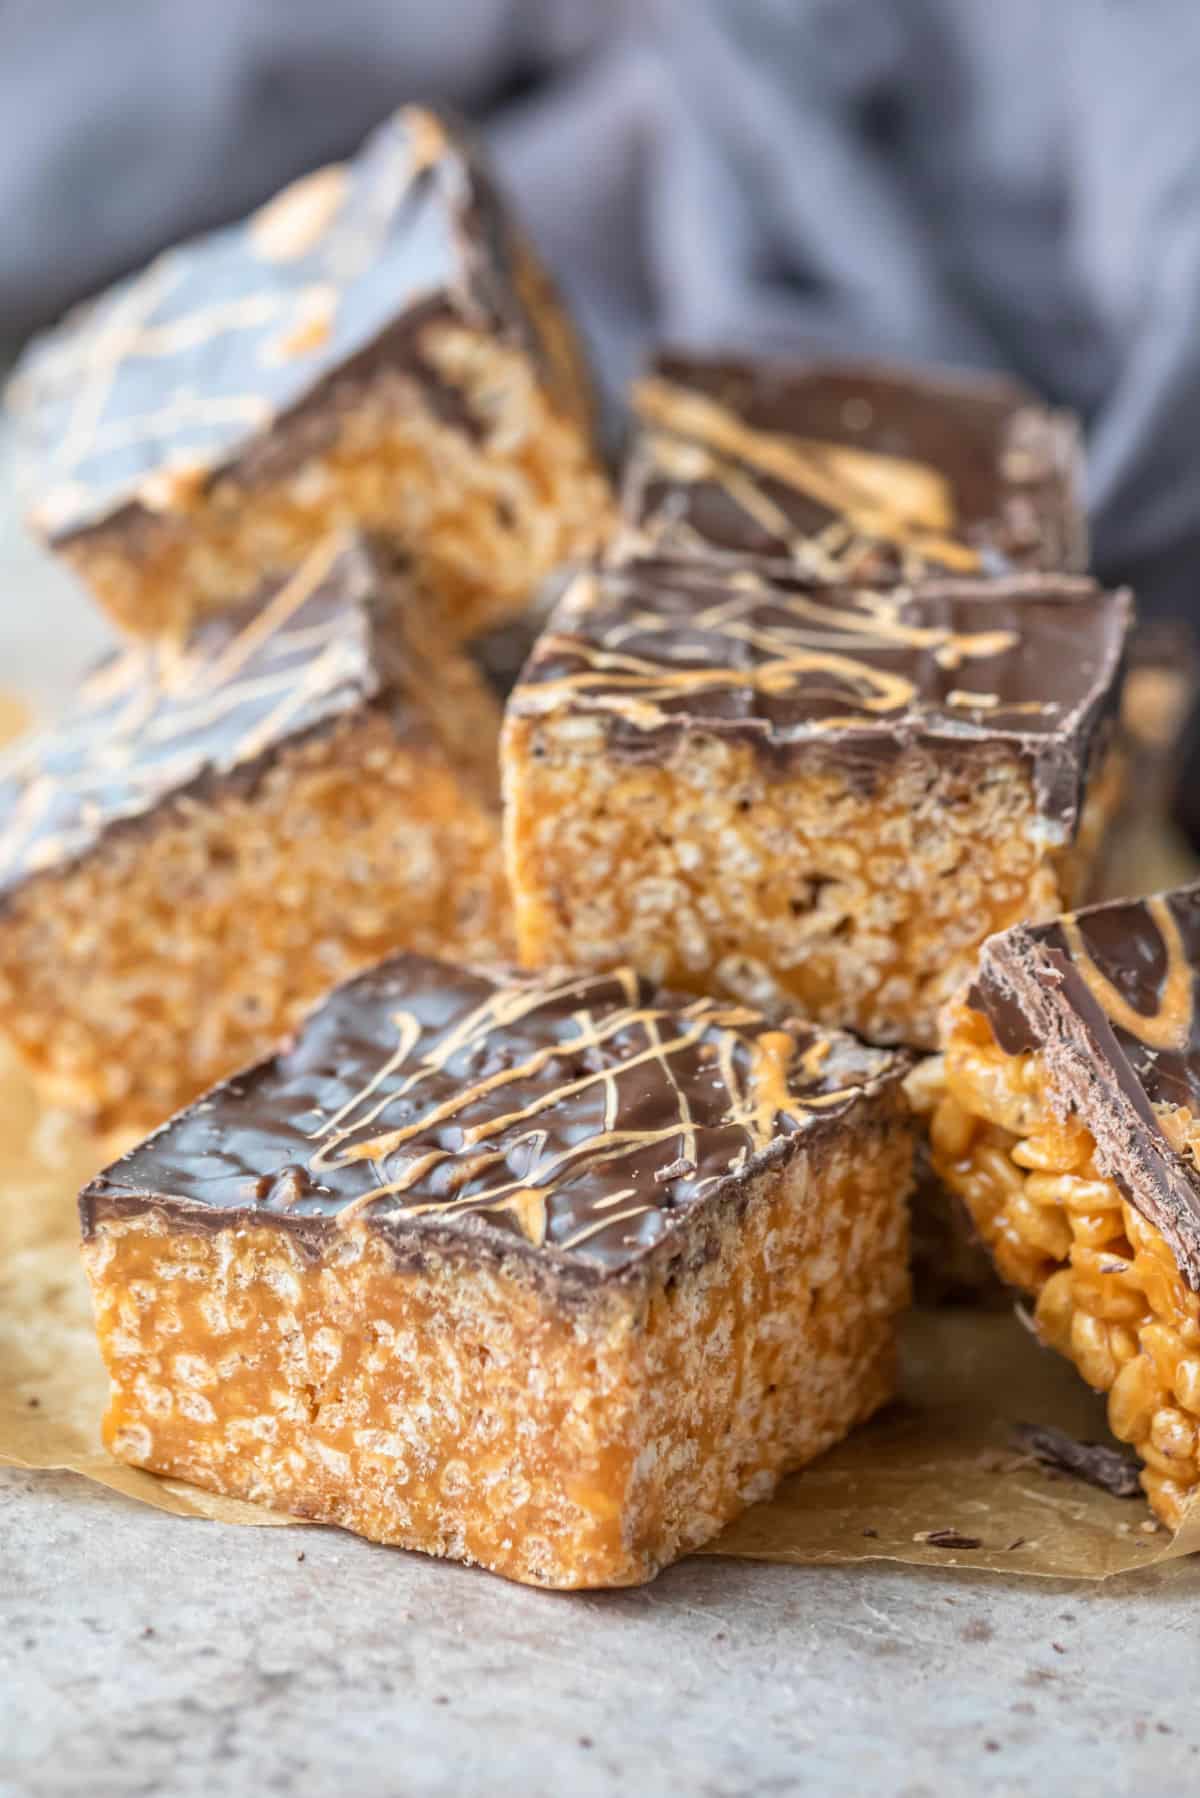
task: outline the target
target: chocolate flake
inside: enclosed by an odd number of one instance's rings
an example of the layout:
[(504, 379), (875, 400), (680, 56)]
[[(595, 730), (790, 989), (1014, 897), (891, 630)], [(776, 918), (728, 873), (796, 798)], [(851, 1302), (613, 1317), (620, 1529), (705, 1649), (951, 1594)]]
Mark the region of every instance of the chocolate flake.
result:
[(965, 1534), (954, 1528), (941, 1528), (915, 1533), (913, 1540), (930, 1546), (947, 1549), (975, 1550), (983, 1546), (982, 1539)]
[(1012, 1444), (1033, 1457), (1042, 1467), (1071, 1474), (1119, 1498), (1133, 1498), (1140, 1495), (1139, 1465), (1135, 1456), (1120, 1449), (1099, 1443), (1079, 1440), (1056, 1427), (1019, 1423), (1012, 1432)]

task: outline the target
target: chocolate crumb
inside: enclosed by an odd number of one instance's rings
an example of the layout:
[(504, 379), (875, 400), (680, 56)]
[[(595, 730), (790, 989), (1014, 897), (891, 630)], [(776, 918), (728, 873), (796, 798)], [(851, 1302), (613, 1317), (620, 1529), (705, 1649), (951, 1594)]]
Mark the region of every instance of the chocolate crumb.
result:
[(578, 1745), (583, 1749), (589, 1749), (593, 1747), (594, 1743), (592, 1737), (585, 1735), (581, 1735), (578, 1739)]
[(28, 1408), (32, 1409), (36, 1409), (40, 1408), (40, 1398), (36, 1396), (30, 1396), (27, 1401)]
[(863, 1529), (861, 1533), (864, 1538), (877, 1539), (879, 1534), (878, 1530), (874, 1528), (869, 1527)]
[(913, 1541), (936, 1547), (950, 1549), (977, 1549), (983, 1546), (981, 1539), (967, 1535), (952, 1527), (918, 1532), (914, 1535)]
[(1029, 1453), (1043, 1468), (1071, 1474), (1119, 1498), (1133, 1498), (1140, 1494), (1137, 1459), (1125, 1451), (1099, 1443), (1078, 1440), (1056, 1427), (1020, 1423), (1012, 1431), (1013, 1444)]
[(441, 1694), (435, 1696), (433, 1700), (434, 1704), (441, 1706), (448, 1705), (449, 1701), (448, 1695)]
[(302, 1563), (305, 1561), (306, 1557), (305, 1551), (300, 1551), (296, 1557), (297, 1563)]
[(1028, 1539), (1020, 1535), (1007, 1545), (1007, 1551), (1011, 1552), (1025, 1545)]
[(1169, 1725), (1162, 1721), (1158, 1721), (1155, 1725), (1156, 1731), (1161, 1734), (1168, 1734), (1172, 1733)]
[(1000, 1749), (1000, 1743), (994, 1739), (986, 1739), (984, 1745), (986, 1751), (991, 1752), (998, 1752)]
[(1065, 1646), (1057, 1642), (1052, 1642), (1051, 1645), (1053, 1651), (1061, 1655), (1067, 1653)]
[(154, 1637), (156, 1632), (153, 1626), (145, 1626), (141, 1632), (143, 1639), (149, 1639)]

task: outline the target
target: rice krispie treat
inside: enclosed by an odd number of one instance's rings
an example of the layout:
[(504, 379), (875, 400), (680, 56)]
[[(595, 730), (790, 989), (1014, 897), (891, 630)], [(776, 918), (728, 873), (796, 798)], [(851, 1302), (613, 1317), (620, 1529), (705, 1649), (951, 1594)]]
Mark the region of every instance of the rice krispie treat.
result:
[(1195, 998), (1200, 952), (1200, 885), (1144, 899), (1107, 904), (999, 935), (984, 948), (979, 976), (952, 1013), (945, 1064), (946, 1092), (933, 1118), (931, 1136), (937, 1172), (965, 1200), (1003, 1278), (1035, 1297), (1035, 1323), (1043, 1340), (1070, 1357), (1089, 1384), (1107, 1394), (1110, 1426), (1145, 1462), (1141, 1481), (1158, 1516), (1176, 1527), (1200, 1482), (1200, 1022)]
[(639, 425), (623, 488), (623, 548), (674, 554), (734, 553), (787, 559), (805, 573), (846, 580), (912, 579), (931, 572), (992, 574), (1025, 570), (1073, 571), (1087, 565), (1078, 429), (1069, 415), (1044, 409), (1027, 390), (1008, 380), (871, 364), (758, 360), (665, 353), (633, 392)]
[(291, 186), (246, 221), (179, 246), (70, 316), (23, 357), (8, 393), (35, 529), (75, 567), (122, 629), (150, 636), (229, 606), (269, 576), (290, 570), (332, 529), (351, 525), (395, 534), (441, 602), (449, 628), (465, 637), (521, 610), (537, 583), (562, 560), (592, 548), (608, 519), (608, 490), (595, 456), (590, 385), (573, 333), (547, 278), (473, 146), (441, 115), (410, 106), (379, 127), (353, 162), (324, 168)]
[(313, 1015), (293, 1045), (208, 1095), (91, 1183), (81, 1197), (85, 1258), (112, 1388), (104, 1436), (117, 1456), (155, 1471), (546, 1587), (635, 1584), (694, 1547), (873, 1412), (894, 1390), (894, 1321), (907, 1296), (906, 1203), (912, 1148), (900, 1057), (800, 1023), (771, 1024), (740, 1005), (662, 994), (630, 972), (514, 978), (400, 956), (343, 987)]
[(878, 590), (827, 586), (755, 567), (646, 560), (579, 575), (553, 618), (508, 704), (504, 747), (507, 849), (521, 954), (527, 964), (601, 967), (626, 960), (655, 978), (696, 991), (732, 993), (764, 1008), (781, 1005), (877, 1040), (936, 1048), (938, 1011), (968, 976), (987, 935), (1019, 919), (1048, 917), (1079, 895), (1116, 797), (1117, 780), (1106, 760), (1130, 614), (1129, 597), (1071, 577), (1044, 576)]
[(0, 1021), (51, 1102), (77, 1110), (104, 1130), (143, 1130), (244, 1061), (268, 1051), (318, 997), (350, 973), (399, 947), (468, 955), (506, 953), (510, 916), (500, 853), (496, 760), (499, 708), (474, 669), (447, 646), (413, 582), (386, 551), (334, 540), (248, 607), (203, 622), (181, 646), (134, 647), (113, 657), (85, 682), (64, 725), (19, 743), (0, 762)]

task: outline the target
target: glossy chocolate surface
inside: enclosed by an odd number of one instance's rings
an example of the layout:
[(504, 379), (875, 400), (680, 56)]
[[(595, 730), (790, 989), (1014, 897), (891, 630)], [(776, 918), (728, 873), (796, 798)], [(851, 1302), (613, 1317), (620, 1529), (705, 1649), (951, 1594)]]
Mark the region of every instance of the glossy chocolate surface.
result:
[(1107, 1167), (1130, 1200), (1166, 1235), (1192, 1285), (1200, 1288), (1200, 1171), (1193, 1156), (1174, 1147), (1162, 1122), (1180, 1110), (1200, 1119), (1200, 1012), (1196, 1003), (1200, 972), (1200, 884), (1161, 895), (1092, 907), (1041, 926), (1019, 927), (988, 941), (969, 1003), (986, 1016), (1001, 1047), (1010, 1053), (1041, 1052), (1052, 1080), (1079, 1110)]
[(68, 538), (136, 502), (151, 512), (173, 501), (158, 497), (155, 484), (200, 484), (211, 472), (285, 452), (271, 427), (317, 394), (368, 376), (375, 365), (404, 367), (438, 415), (473, 433), (481, 428), (464, 393), (451, 389), (421, 360), (420, 325), (432, 315), (456, 316), (538, 348), (537, 328), (521, 299), (517, 241), (486, 171), (463, 136), (439, 115), (414, 106), (398, 112), (372, 135), (354, 161), (321, 170), (286, 189), (247, 220), (177, 247), (74, 313), (31, 347), (19, 365), (8, 392), (22, 479), (39, 528), (56, 541)]
[(1128, 596), (1070, 576), (1031, 576), (991, 582), (943, 581), (883, 589), (828, 585), (750, 565), (715, 567), (688, 560), (644, 559), (580, 575), (554, 615), (509, 705), (515, 713), (534, 716), (562, 707), (602, 717), (612, 744), (625, 753), (653, 753), (688, 730), (739, 736), (772, 757), (815, 753), (862, 763), (893, 757), (912, 742), (937, 743), (958, 753), (1006, 748), (1030, 760), (1045, 815), (1073, 824), (1094, 740), (1115, 706), (1132, 605)]
[(806, 572), (855, 580), (911, 578), (933, 571), (986, 575), (1021, 570), (1072, 571), (1086, 565), (1077, 429), (1069, 416), (1044, 409), (1028, 391), (1007, 380), (871, 365), (760, 361), (663, 354), (634, 394), (641, 425), (624, 488), (624, 517), (643, 546), (675, 554), (720, 551), (788, 559)]
[(290, 577), (235, 611), (203, 621), (183, 644), (157, 643), (120, 650), (81, 684), (70, 713), (61, 725), (20, 740), (0, 758), (0, 896), (30, 875), (65, 866), (89, 851), (112, 826), (147, 816), (166, 801), (253, 768), (287, 744), (346, 715), (402, 685), (403, 629), (394, 581), (401, 579), (385, 552), (349, 537), (324, 544)]
[(81, 1197), (84, 1223), (156, 1200), (189, 1227), (228, 1222), (234, 1214), (294, 1229), (310, 1240), (360, 1223), (387, 1235), (400, 1250), (451, 1240), (482, 1250), (515, 1250), (597, 1275), (634, 1265), (699, 1205), (826, 1131), (852, 1127), (862, 1101), (893, 1088), (907, 1068), (905, 1058), (805, 1024), (774, 1025), (734, 1003), (662, 995), (632, 973), (504, 977), (455, 969), (418, 957), (400, 956), (344, 986), (314, 1013), (294, 1046), (215, 1090), (98, 1177)]

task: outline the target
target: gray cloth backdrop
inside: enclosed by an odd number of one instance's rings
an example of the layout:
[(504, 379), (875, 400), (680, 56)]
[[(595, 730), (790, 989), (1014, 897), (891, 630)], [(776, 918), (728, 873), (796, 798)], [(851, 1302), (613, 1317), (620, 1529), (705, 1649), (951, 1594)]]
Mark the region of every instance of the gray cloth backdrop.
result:
[(1195, 0), (624, 0), (147, 0), (9, 0), (0, 9), (0, 326), (15, 336), (177, 236), (238, 214), (292, 175), (349, 150), (401, 98), (447, 98), (481, 123), (537, 238), (583, 315), (610, 389), (617, 389), (652, 338), (706, 347), (818, 348), (1010, 368), (1088, 422), (1095, 557), (1104, 574), (1134, 578), (1152, 606), (1200, 611), (1191, 565), (1200, 552), (1200, 7)]

